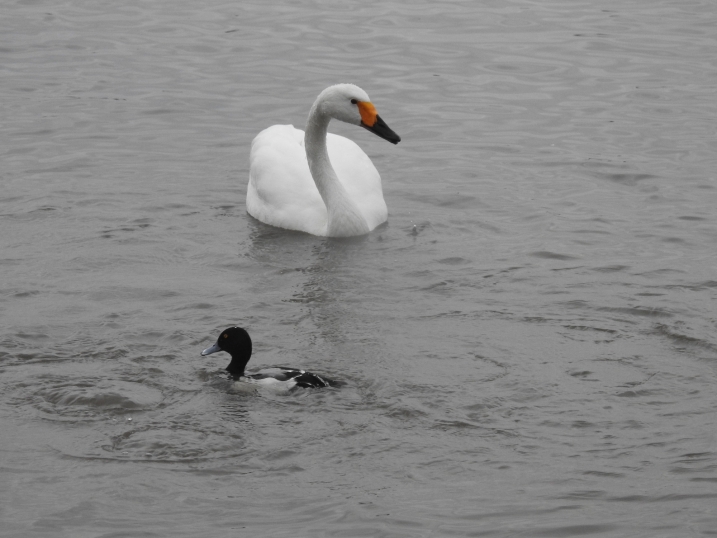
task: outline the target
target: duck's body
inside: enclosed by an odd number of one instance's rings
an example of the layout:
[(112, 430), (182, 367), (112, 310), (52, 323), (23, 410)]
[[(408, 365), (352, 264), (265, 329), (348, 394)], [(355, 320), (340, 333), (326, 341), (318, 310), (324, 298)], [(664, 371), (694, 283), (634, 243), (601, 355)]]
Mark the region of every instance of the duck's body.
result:
[(394, 144), (401, 140), (379, 117), (365, 92), (355, 85), (341, 84), (327, 88), (321, 93), (311, 108), (305, 132), (288, 125), (275, 125), (264, 130), (253, 140), (250, 158), (250, 176), (247, 191), (247, 212), (264, 223), (282, 228), (301, 231), (320, 236), (343, 237), (365, 234), (387, 220), (388, 212), (383, 195), (380, 175), (366, 154), (352, 140), (328, 133), (328, 125), (332, 118), (362, 126)]
[(331, 383), (318, 375), (303, 370), (284, 367), (274, 367), (262, 369), (253, 374), (246, 374), (237, 379), (238, 382), (248, 383), (270, 388), (279, 388), (285, 390), (289, 390), (295, 387), (308, 388), (321, 388), (329, 386)]
[(232, 359), (226, 369), (237, 383), (283, 390), (289, 390), (296, 387), (307, 388), (322, 388), (337, 384), (333, 381), (303, 370), (284, 367), (274, 367), (262, 369), (254, 373), (249, 374), (244, 371), (251, 356), (252, 350), (252, 341), (245, 329), (238, 327), (230, 327), (222, 332), (214, 345), (202, 351), (200, 355), (205, 356), (220, 351), (226, 351), (231, 355)]

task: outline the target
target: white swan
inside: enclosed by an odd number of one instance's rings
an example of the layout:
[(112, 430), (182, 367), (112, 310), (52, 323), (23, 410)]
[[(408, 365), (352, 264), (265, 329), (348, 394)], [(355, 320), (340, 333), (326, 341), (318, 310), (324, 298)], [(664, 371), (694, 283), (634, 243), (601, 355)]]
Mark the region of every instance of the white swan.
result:
[(327, 133), (328, 125), (332, 118), (363, 127), (394, 144), (400, 142), (400, 137), (390, 129), (378, 115), (366, 92), (352, 84), (338, 84), (325, 89), (318, 97), (310, 110), (305, 133), (291, 125), (274, 125), (260, 132), (252, 142), (250, 158), (250, 172), (246, 203), (248, 213), (264, 223), (286, 229), (297, 230), (318, 236), (347, 237), (365, 234), (387, 220), (387, 208), (383, 196), (380, 176), (367, 155), (352, 141), (344, 137)]

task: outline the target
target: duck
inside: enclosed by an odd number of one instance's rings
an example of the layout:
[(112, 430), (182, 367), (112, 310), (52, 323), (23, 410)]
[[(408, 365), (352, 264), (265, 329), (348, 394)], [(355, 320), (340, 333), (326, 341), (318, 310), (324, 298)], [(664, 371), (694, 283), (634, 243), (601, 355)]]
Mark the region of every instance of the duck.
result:
[(225, 351), (231, 355), (231, 361), (226, 369), (235, 381), (239, 383), (256, 385), (281, 390), (290, 390), (297, 387), (304, 388), (322, 388), (332, 386), (340, 386), (341, 383), (304, 370), (285, 367), (277, 367), (265, 368), (251, 374), (246, 374), (245, 369), (252, 353), (252, 341), (247, 331), (243, 328), (234, 326), (226, 329), (220, 334), (215, 344), (203, 350), (200, 356), (207, 356), (216, 352)]
[(293, 125), (274, 125), (263, 130), (252, 141), (250, 155), (250, 168), (246, 199), (246, 211), (257, 220), (275, 227), (326, 237), (353, 237), (367, 234), (388, 219), (388, 211), (383, 195), (381, 177), (366, 153), (353, 140), (327, 132), (332, 118), (359, 126), (396, 145), (402, 140), (380, 117), (366, 92), (354, 84), (337, 84), (327, 88), (320, 93), (310, 110), (305, 130), (296, 129)]

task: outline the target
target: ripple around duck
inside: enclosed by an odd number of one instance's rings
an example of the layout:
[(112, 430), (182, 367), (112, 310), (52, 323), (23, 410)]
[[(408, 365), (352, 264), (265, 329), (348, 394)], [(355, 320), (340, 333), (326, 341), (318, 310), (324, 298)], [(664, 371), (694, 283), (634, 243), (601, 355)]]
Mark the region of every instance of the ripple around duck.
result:
[(98, 409), (114, 409), (137, 410), (153, 406), (161, 401), (161, 392), (133, 383), (116, 382), (112, 383), (105, 383), (105, 386), (91, 385), (82, 386), (82, 380), (73, 380), (70, 385), (42, 389), (35, 393), (49, 403), (57, 407), (82, 406)]
[[(133, 389), (126, 383), (113, 383), (114, 388), (124, 389), (121, 397), (105, 392), (95, 395), (77, 397), (77, 389), (64, 394), (61, 389), (39, 391), (55, 402), (51, 406), (35, 405), (43, 412), (43, 418), (61, 421), (70, 421), (77, 425), (72, 435), (59, 435), (53, 438), (51, 446), (66, 456), (87, 459), (199, 463), (231, 458), (247, 453), (247, 446), (254, 430), (247, 416), (247, 395), (234, 395), (223, 384), (220, 392), (213, 395), (177, 393), (161, 401), (158, 394), (135, 388), (131, 398), (126, 395)], [(203, 419), (202, 414), (207, 406), (218, 407), (209, 417)]]
[[(30, 401), (34, 407), (43, 413), (44, 418), (52, 420), (63, 420), (69, 418), (79, 418), (99, 420), (108, 414), (135, 412), (154, 408), (162, 402), (163, 396), (160, 390), (138, 383), (115, 380), (103, 380), (88, 378), (63, 378), (41, 381), (41, 386), (26, 401)], [(15, 400), (16, 405), (22, 403), (23, 397)]]
[(99, 447), (100, 451), (85, 448), (82, 455), (75, 454), (79, 457), (126, 460), (160, 461), (165, 462), (196, 462), (230, 458), (246, 453), (245, 442), (242, 438), (222, 431), (211, 431), (198, 425), (170, 424), (168, 428), (164, 423), (151, 423), (143, 426), (127, 428), (124, 432), (111, 436), (108, 442), (102, 443)]

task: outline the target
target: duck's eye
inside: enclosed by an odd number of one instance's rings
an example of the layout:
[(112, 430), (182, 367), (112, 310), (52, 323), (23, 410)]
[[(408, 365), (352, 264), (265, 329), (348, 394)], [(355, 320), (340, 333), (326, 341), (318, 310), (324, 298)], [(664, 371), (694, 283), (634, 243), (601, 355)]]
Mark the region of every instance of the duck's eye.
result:
[(228, 334), (224, 334), (223, 337), (224, 338), (226, 338), (224, 339), (228, 338)]
[(351, 103), (355, 105), (356, 104), (359, 102), (355, 99), (351, 99)]

